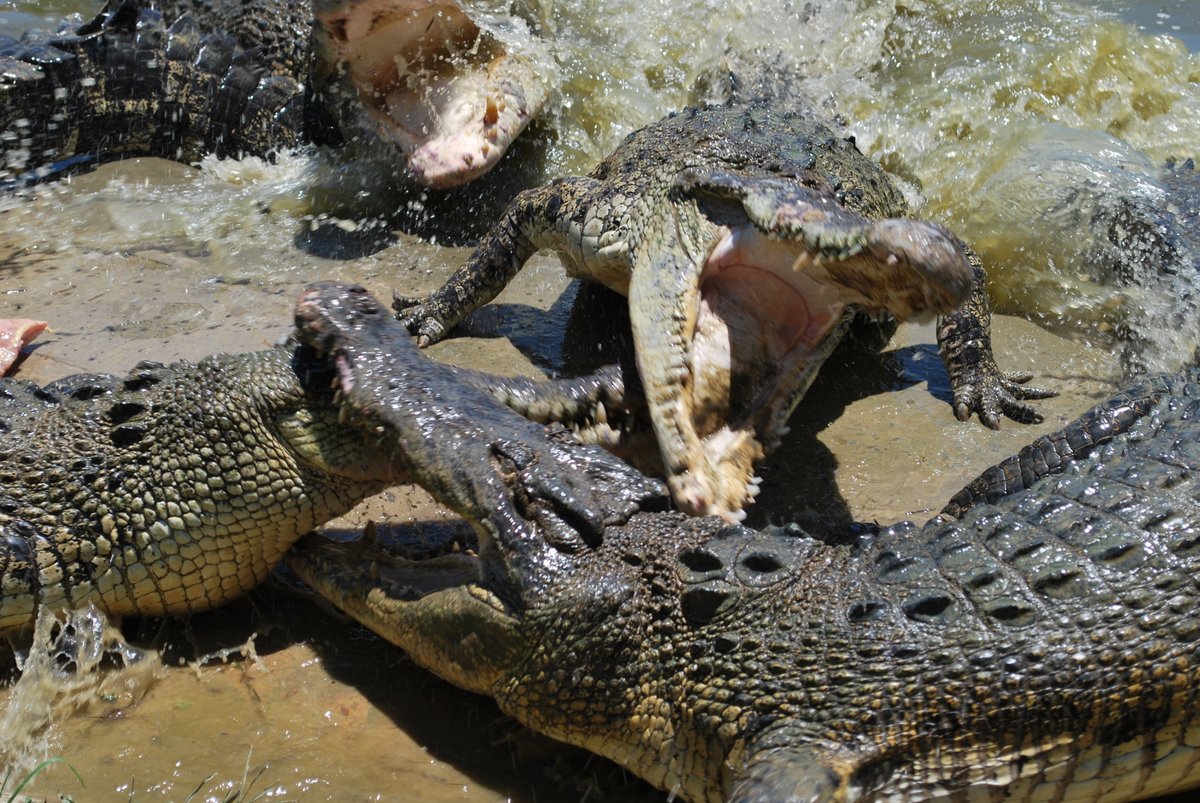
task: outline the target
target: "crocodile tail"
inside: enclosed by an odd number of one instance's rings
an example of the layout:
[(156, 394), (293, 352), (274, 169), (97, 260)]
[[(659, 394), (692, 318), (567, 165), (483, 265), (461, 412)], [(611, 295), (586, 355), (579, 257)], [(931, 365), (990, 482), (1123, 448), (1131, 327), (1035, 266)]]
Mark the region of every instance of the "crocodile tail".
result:
[(1063, 472), (1072, 464), (1084, 459), (1098, 448), (1130, 430), (1149, 413), (1162, 398), (1169, 395), (1198, 395), (1200, 390), (1194, 387), (1198, 377), (1194, 373), (1180, 376), (1162, 375), (1148, 377), (1113, 398), (1094, 407), (1060, 430), (1038, 438), (1014, 455), (987, 469), (954, 496), (940, 513), (940, 517), (957, 519), (970, 508), (979, 503), (993, 503), (1004, 497), (1030, 487), (1041, 478)]

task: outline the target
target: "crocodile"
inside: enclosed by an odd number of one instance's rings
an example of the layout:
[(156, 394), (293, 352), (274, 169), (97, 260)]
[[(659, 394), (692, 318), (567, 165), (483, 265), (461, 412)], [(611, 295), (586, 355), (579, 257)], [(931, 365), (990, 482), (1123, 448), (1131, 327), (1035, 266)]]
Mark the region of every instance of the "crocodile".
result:
[[(519, 482), (509, 488), (529, 527), (510, 539), (482, 528), (477, 551), (405, 558), (404, 543), (335, 542), (314, 533), (298, 541), (287, 564), (323, 596), (451, 683), (495, 698), (502, 710), (536, 731), (608, 757), (677, 798), (688, 801), (1019, 800), (1095, 801), (1139, 799), (1200, 784), (1200, 660), (1200, 509), (1200, 371), (1146, 378), (981, 475), (927, 524), (901, 523), (853, 534), (841, 543), (817, 540), (794, 524), (755, 531), (719, 519), (658, 510), (650, 487), (626, 521), (606, 528), (598, 546), (563, 537), (560, 521), (525, 499)], [(349, 424), (405, 441), (412, 410), (383, 359), (394, 323), (375, 313), (361, 314), (328, 294), (306, 339), (338, 362)]]
[(309, 142), (325, 145), (352, 144), (359, 152), (378, 153), (402, 166), (400, 180), (440, 189), (467, 183), (491, 169), (547, 101), (551, 86), (547, 47), (520, 18), (466, 11), (450, 0), (312, 2), (298, 0), (165, 0), (152, 9), (138, 0), (109, 0), (97, 16), (83, 25), (69, 18), (54, 32), (29, 32), (19, 39), (0, 37), (0, 170), (0, 178), (34, 180), (94, 162), (133, 155), (154, 155), (191, 163), (212, 152), (219, 156), (268, 155)]
[[(420, 401), (411, 418), (435, 441), (415, 445), (381, 441), (374, 433), (339, 425), (343, 407), (331, 385), (337, 371), (308, 347), (294, 344), (261, 352), (215, 355), (194, 363), (140, 363), (126, 376), (76, 374), (40, 387), (24, 380), (0, 379), (0, 638), (21, 639), (31, 632), (39, 612), (82, 607), (91, 602), (111, 617), (183, 615), (221, 605), (262, 581), (296, 538), (388, 486), (417, 479), (460, 510), (469, 498), (474, 517), (495, 521), (496, 532), (507, 532), (523, 520), (511, 511), (491, 462), (498, 455), (529, 478), (528, 495), (594, 541), (607, 522), (609, 483), (621, 483), (633, 471), (598, 446), (583, 454), (563, 447), (564, 429), (549, 430), (515, 411), (553, 407), (561, 416), (570, 404), (595, 407), (619, 378), (541, 383), (524, 378), (506, 379), (432, 363), (404, 336), (393, 341), (387, 365), (411, 364), (408, 398)], [(432, 472), (456, 467), (438, 483)]]
[[(993, 360), (983, 264), (965, 244), (939, 225), (907, 219), (909, 208), (893, 180), (811, 107), (768, 95), (762, 99), (690, 108), (636, 131), (586, 177), (564, 178), (518, 194), (462, 267), (425, 300), (396, 296), (397, 317), (426, 345), (438, 341), (463, 317), (495, 296), (533, 254), (544, 248), (557, 250), (569, 275), (595, 281), (628, 296), (636, 359), (667, 482), (678, 507), (692, 514), (718, 513), (736, 521), (757, 490), (753, 464), (779, 444), (788, 418), (833, 347), (865, 316), (922, 320), (942, 312), (937, 338), (954, 388), (954, 411), (961, 420), (977, 411), (984, 424), (997, 428), (1001, 413), (1025, 422), (1040, 418), (1025, 400), (1052, 394), (1020, 384), (1031, 377), (1001, 372)], [(865, 329), (879, 339), (880, 323), (870, 320)]]

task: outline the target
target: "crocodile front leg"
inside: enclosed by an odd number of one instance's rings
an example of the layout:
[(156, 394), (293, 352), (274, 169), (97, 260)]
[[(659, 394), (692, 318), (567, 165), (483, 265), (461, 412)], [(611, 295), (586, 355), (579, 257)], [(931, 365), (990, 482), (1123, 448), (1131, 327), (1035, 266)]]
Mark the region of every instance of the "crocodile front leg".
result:
[(986, 290), (986, 277), (980, 258), (972, 249), (964, 245), (974, 276), (971, 296), (962, 307), (939, 318), (937, 332), (939, 351), (946, 368), (954, 394), (954, 413), (959, 420), (966, 421), (976, 412), (984, 426), (999, 430), (1001, 413), (1021, 423), (1040, 423), (1044, 418), (1026, 400), (1049, 398), (1057, 395), (1057, 391), (1024, 385), (1033, 376), (1026, 372), (1006, 372), (998, 368), (993, 355), (990, 331), (991, 312)]
[(523, 191), (509, 204), (500, 220), (492, 227), (464, 265), (454, 273), (444, 285), (423, 300), (394, 294), (392, 306), (398, 320), (414, 334), (421, 348), (442, 340), (450, 329), (473, 311), (495, 298), (534, 254), (543, 248), (564, 247), (564, 239), (568, 244), (573, 221), (568, 211), (595, 181), (581, 178), (558, 179), (548, 185)]

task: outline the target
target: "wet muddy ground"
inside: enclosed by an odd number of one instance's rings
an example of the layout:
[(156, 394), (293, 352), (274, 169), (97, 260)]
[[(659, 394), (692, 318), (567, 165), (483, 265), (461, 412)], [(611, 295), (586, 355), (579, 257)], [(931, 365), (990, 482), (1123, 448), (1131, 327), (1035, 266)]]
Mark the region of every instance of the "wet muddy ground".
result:
[[(242, 799), (490, 801), (659, 800), (663, 797), (609, 763), (534, 735), (499, 714), (492, 702), (457, 691), (414, 667), (396, 650), (284, 582), (272, 582), (243, 603), (181, 623), (126, 623), (128, 636), (162, 646), (167, 667), (152, 682), (96, 702), (60, 704), (56, 719), (40, 738), (44, 755), (63, 757), (78, 773), (84, 785), (61, 763), (46, 769), (27, 790), (37, 799), (122, 800)], [(78, 237), (65, 249), (34, 237), (0, 240), (5, 314), (45, 318), (52, 324), (19, 365), (18, 376), (40, 382), (76, 372), (125, 372), (138, 360), (196, 359), (212, 352), (263, 349), (288, 334), (293, 303), (304, 283), (317, 279), (357, 280), (384, 297), (395, 286), (410, 294), (434, 289), (469, 253), (400, 236), (389, 246), (355, 259), (325, 259), (335, 246), (367, 235), (351, 224), (280, 217), (273, 240), (224, 253), (218, 240), (171, 239), (149, 231), (134, 249)], [(1023, 320), (1004, 317), (995, 322), (994, 340), (1002, 366), (1034, 371), (1037, 382), (1060, 390), (1059, 398), (1038, 403), (1047, 420), (1032, 427), (1009, 422), (998, 432), (954, 420), (931, 325), (905, 326), (881, 354), (847, 351), (830, 362), (794, 417), (786, 445), (763, 469), (763, 490), (751, 524), (798, 519), (818, 529), (856, 520), (925, 519), (976, 473), (1039, 434), (1058, 427), (1113, 390), (1116, 367), (1107, 351), (1058, 338)], [(496, 303), (473, 318), (462, 335), (428, 350), (432, 358), (493, 371), (529, 374), (582, 370), (598, 359), (620, 309), (565, 281), (554, 257), (539, 256)], [(194, 171), (157, 160), (134, 160), (73, 179), (71, 216), (83, 219), (79, 231), (133, 225), (121, 205), (96, 188), (144, 184), (182, 195), (199, 179)], [(444, 518), (445, 514), (420, 490), (395, 488), (330, 527), (356, 530), (369, 518), (401, 524)], [(61, 214), (65, 190), (41, 194), (2, 214), (0, 231), (29, 231), (31, 222)], [(175, 664), (224, 650), (229, 659)]]

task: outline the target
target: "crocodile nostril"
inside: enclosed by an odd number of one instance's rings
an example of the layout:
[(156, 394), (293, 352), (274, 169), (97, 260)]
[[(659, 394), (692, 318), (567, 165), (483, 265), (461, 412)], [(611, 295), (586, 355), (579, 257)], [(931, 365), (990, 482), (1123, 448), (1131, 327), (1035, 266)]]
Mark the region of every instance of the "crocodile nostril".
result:
[(695, 572), (707, 572), (719, 570), (725, 567), (721, 557), (705, 550), (695, 549), (681, 554), (679, 560), (689, 569)]
[(784, 565), (777, 556), (767, 553), (753, 553), (743, 558), (741, 562), (744, 567), (754, 572), (763, 573), (772, 573), (784, 568)]

